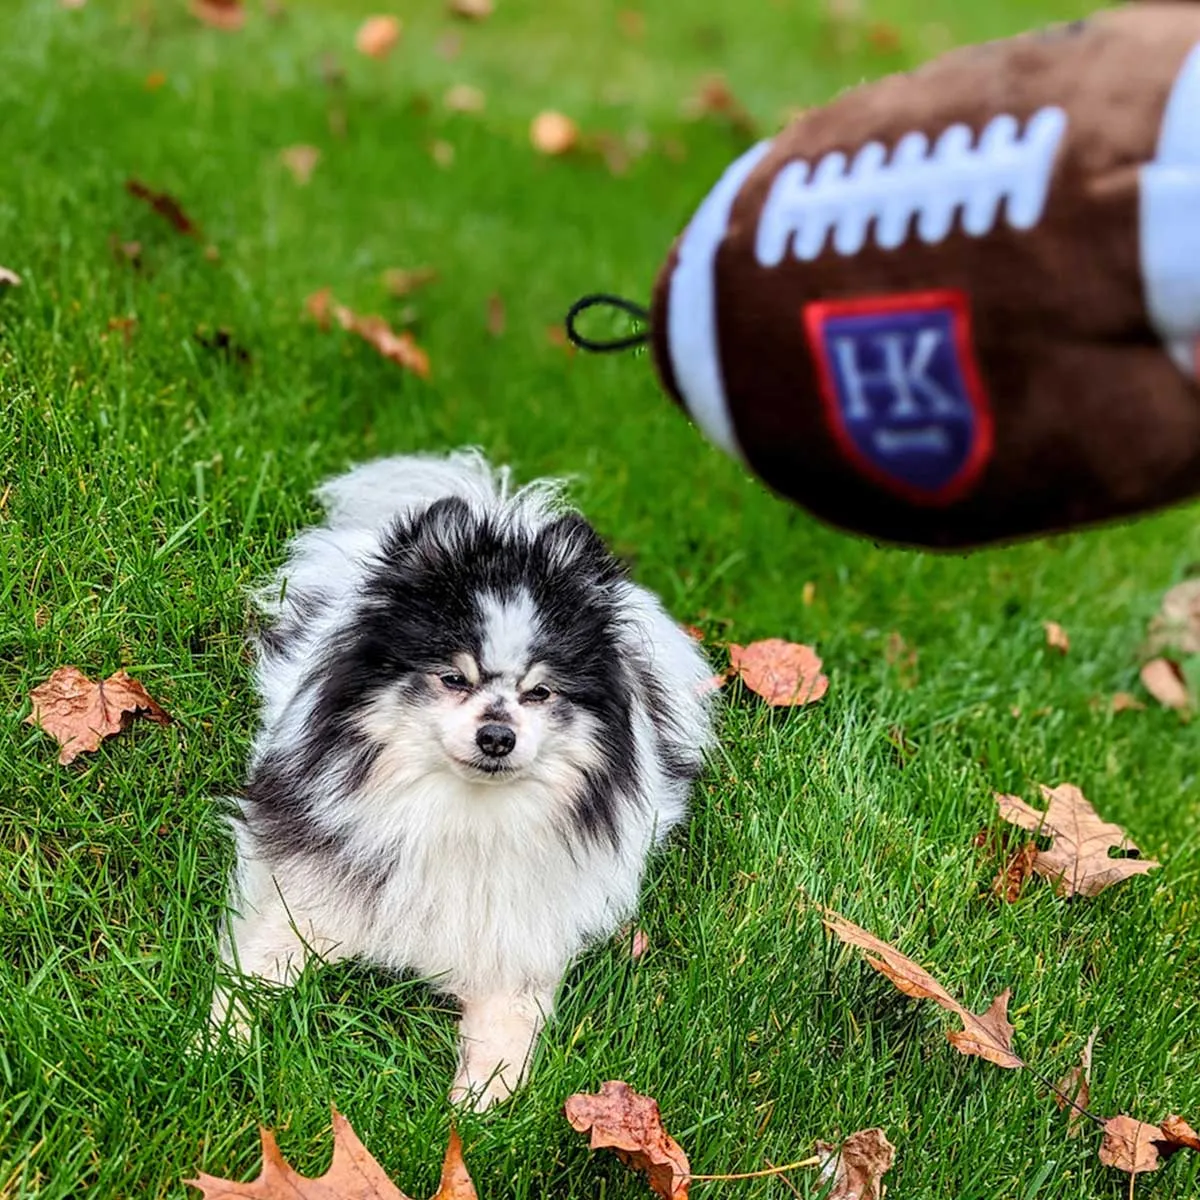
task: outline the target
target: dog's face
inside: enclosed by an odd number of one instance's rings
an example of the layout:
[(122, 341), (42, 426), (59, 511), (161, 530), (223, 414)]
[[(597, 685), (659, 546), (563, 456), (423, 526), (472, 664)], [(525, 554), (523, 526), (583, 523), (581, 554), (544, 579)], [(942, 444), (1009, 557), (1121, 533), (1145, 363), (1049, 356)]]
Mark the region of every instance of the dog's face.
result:
[(585, 521), (568, 515), (536, 531), (506, 527), (479, 517), (461, 502), (446, 500), (397, 528), (388, 540), (357, 635), (356, 660), (370, 663), (374, 678), (363, 724), (371, 739), (398, 768), (428, 774), (443, 770), (472, 783), (496, 787), (531, 778), (563, 792), (577, 787), (590, 771), (604, 770), (628, 731), (628, 692), (613, 630), (620, 611), (613, 590), (622, 581), (621, 569)]

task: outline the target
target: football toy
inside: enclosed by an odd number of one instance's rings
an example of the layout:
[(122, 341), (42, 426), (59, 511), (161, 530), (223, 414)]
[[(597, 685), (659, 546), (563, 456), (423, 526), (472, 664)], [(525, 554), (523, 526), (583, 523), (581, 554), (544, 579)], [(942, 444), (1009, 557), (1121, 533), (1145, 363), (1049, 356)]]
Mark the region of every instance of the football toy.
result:
[(1055, 531), (1148, 511), (1200, 491), (1200, 4), (1157, 2), (1104, 11), (1085, 21), (948, 53), (918, 70), (865, 85), (802, 115), (774, 139), (754, 147), (727, 170), (674, 245), (655, 286), (649, 336), (662, 383), (708, 436), (778, 491), (835, 525), (886, 541), (943, 548), (964, 547)]

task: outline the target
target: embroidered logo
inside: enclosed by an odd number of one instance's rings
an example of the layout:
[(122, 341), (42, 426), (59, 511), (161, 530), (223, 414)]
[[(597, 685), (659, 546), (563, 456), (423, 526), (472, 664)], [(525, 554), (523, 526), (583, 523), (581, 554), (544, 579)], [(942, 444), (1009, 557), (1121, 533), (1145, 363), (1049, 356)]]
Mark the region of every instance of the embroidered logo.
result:
[(810, 349), (817, 367), (821, 397), (829, 426), (843, 452), (869, 477), (913, 502), (948, 505), (971, 489), (992, 454), (992, 416), (972, 347), (967, 295), (958, 291), (936, 291), (812, 303), (803, 312)]

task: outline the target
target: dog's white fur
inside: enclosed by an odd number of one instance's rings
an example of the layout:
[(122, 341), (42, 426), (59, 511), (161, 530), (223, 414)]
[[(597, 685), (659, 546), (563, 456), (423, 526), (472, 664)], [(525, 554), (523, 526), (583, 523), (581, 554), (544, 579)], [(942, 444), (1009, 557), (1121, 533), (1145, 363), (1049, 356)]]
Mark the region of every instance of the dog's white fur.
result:
[[(486, 603), (482, 661), (460, 667), (497, 675), (486, 700), (507, 705), (526, 756), (513, 778), (487, 779), (456, 762), (457, 746), (477, 728), (482, 703), (460, 699), (416, 707), (393, 690), (376, 697), (362, 715), (361, 729), (379, 750), (363, 785), (350, 787), (336, 762), (327, 771), (312, 819), (348, 846), (343, 858), (377, 872), (381, 859), (397, 864), (369, 899), (319, 853), (269, 860), (270, 848), (245, 822), (235, 821), (237, 864), (223, 946), (224, 961), (247, 975), (281, 985), (291, 984), (311, 953), (329, 961), (349, 956), (423, 976), (461, 1001), (460, 1064), (452, 1094), (481, 1108), (507, 1096), (522, 1080), (566, 967), (587, 943), (612, 933), (634, 911), (647, 854), (684, 817), (689, 783), (671, 772), (662, 752), (663, 735), (702, 756), (712, 741), (708, 666), (694, 643), (649, 591), (621, 579), (616, 655), (651, 676), (671, 700), (665, 715), (640, 684), (630, 688), (637, 788), (616, 806), (616, 836), (586, 839), (564, 836), (573, 790), (594, 763), (597, 731), (585, 713), (557, 733), (536, 706), (517, 703), (529, 681), (528, 644), (539, 618), (528, 597)], [(291, 622), (296, 631), (285, 655), (260, 655), (256, 677), (263, 708), (252, 763), (303, 738), (315, 704), (314, 668), (345, 635), (390, 527), (445, 496), (463, 497), (473, 512), (494, 514), (511, 529), (536, 533), (566, 512), (557, 482), (513, 490), (506, 470), (494, 471), (473, 451), (442, 457), (400, 457), (362, 465), (318, 489), (328, 519), (293, 539), (287, 563), (256, 598), (267, 622)], [(214, 996), (212, 1020), (245, 1033), (245, 1013), (223, 986)], [(319, 594), (330, 602), (299, 619), (296, 599)]]

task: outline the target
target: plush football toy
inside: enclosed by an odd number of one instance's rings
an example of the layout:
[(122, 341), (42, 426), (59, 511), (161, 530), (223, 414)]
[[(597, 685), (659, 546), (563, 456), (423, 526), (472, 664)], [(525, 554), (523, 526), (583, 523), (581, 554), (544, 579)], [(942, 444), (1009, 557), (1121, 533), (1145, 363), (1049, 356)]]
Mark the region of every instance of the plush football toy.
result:
[(1200, 491), (1200, 4), (1158, 2), (1105, 11), (1086, 21), (952, 52), (918, 70), (861, 87), (801, 116), (776, 138), (752, 149), (727, 170), (674, 246), (655, 287), (650, 339), (661, 380), (707, 435), (781, 493), (835, 525), (880, 539), (930, 547), (964, 547), (1070, 528), (1148, 511)]

